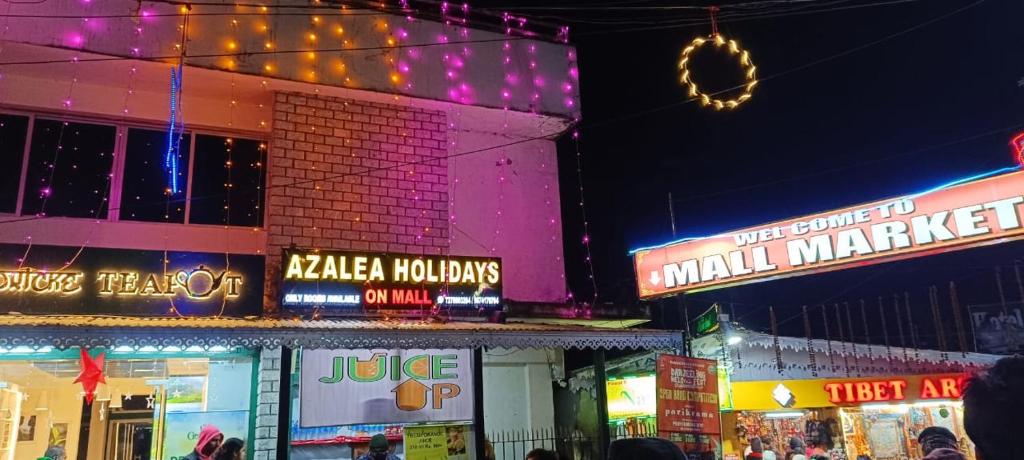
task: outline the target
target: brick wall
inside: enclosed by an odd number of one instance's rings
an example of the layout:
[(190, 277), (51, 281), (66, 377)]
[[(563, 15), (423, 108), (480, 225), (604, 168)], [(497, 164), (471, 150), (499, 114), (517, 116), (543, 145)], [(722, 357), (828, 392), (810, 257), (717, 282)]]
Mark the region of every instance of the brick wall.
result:
[(306, 93), (276, 93), (270, 160), (270, 182), (268, 208), (267, 286), (265, 304), (268, 313), (276, 313), (281, 250), (292, 245), (303, 248), (437, 254), (445, 252), (448, 242), (448, 215), (447, 122), (445, 113), (416, 108), (307, 94)]
[(265, 348), (261, 350), (260, 359), (258, 370), (257, 403), (254, 449), (254, 460), (273, 460), (277, 458), (277, 444), (280, 390), (280, 372), (282, 349), (278, 348)]

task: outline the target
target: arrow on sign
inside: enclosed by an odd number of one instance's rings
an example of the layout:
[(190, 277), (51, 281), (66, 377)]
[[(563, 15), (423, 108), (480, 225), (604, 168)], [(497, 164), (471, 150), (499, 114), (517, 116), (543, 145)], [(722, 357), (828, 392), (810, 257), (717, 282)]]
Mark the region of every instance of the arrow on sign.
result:
[(409, 379), (398, 385), (392, 392), (396, 394), (396, 404), (399, 409), (405, 411), (415, 411), (423, 409), (427, 403), (427, 394), (431, 388), (414, 379)]
[(650, 280), (649, 280), (652, 285), (656, 286), (660, 284), (660, 276), (658, 272), (659, 271), (652, 271), (651, 274)]

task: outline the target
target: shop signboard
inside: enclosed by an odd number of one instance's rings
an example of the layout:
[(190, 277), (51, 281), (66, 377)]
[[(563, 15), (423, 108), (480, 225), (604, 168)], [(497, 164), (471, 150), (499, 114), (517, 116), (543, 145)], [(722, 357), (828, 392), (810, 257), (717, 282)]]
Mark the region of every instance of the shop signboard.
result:
[(442, 349), (358, 350), (302, 350), (301, 366), (299, 419), (302, 427), (329, 426), (374, 423), (406, 423), (472, 421), (473, 415), (472, 358), (469, 350)]
[(72, 315), (169, 316), (248, 316), (261, 314), (263, 301), (264, 257), (257, 255), (138, 250), (32, 245), (0, 244), (0, 313), (17, 312), (27, 314)]
[(717, 361), (671, 355), (659, 355), (657, 361), (657, 420), (659, 432), (669, 433), (720, 434), (721, 430), (719, 405)]
[(1024, 170), (959, 181), (925, 192), (753, 227), (702, 238), (698, 238), (632, 251), (640, 298), (646, 299), (675, 293), (704, 290), (773, 279), (848, 268), (1003, 242), (1024, 237), (1020, 208), (1024, 201)]
[(632, 417), (656, 416), (656, 378), (652, 375), (647, 376), (629, 377), (607, 380), (606, 390), (608, 405), (608, 415), (610, 419), (624, 419)]
[(1024, 353), (1024, 315), (1021, 304), (1016, 302), (1005, 305), (1000, 304), (978, 305), (967, 306), (970, 314), (976, 352), (1002, 354)]
[(718, 304), (714, 304), (710, 308), (695, 319), (695, 335), (699, 337), (718, 330), (720, 324), (719, 317), (719, 308)]
[(356, 316), (368, 313), (385, 312), (390, 315), (420, 315), (437, 309), (448, 313), (477, 312), (481, 309), (500, 309), (502, 301), (502, 267), (500, 258), (429, 255), (394, 254), (340, 251), (322, 251), (285, 249), (282, 262), (281, 305), (286, 310), (297, 313), (308, 313), (317, 308), (323, 316)]
[(731, 382), (734, 410), (766, 410), (799, 409), (852, 406), (864, 404), (897, 404), (960, 399), (967, 374), (931, 374), (864, 378), (787, 380), (771, 381)]

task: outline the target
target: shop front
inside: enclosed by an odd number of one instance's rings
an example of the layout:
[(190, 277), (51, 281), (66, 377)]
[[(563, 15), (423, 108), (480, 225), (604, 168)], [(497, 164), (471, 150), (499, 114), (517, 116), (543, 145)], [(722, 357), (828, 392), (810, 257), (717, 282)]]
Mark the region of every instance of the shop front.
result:
[(792, 437), (803, 440), (811, 452), (820, 449), (834, 459), (868, 457), (875, 459), (895, 458), (918, 459), (923, 457), (916, 438), (923, 429), (932, 426), (942, 426), (953, 432), (962, 443), (961, 448), (969, 458), (973, 458), (973, 449), (963, 430), (961, 392), (967, 374), (904, 375), (883, 377), (776, 380), (737, 382), (731, 383), (734, 411), (723, 414), (726, 450), (740, 456), (752, 437), (768, 438), (773, 449), (784, 453)]
[[(145, 458), (171, 460), (190, 454), (202, 425), (216, 425), (227, 438), (254, 439), (257, 371), (261, 347), (221, 340), (199, 331), (207, 316), (257, 316), (262, 308), (263, 256), (53, 246), (0, 244), (0, 259), (22, 261), (0, 270), (0, 319), (0, 458), (7, 460), (32, 460), (39, 458), (92, 460)], [(152, 327), (148, 334), (133, 334), (144, 323)]]

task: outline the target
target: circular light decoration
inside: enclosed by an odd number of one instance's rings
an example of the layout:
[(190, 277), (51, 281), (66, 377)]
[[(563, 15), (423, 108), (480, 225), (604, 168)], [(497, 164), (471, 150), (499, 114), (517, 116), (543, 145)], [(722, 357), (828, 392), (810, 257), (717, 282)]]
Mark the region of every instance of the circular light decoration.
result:
[[(709, 38), (697, 37), (682, 51), (679, 66), (681, 73), (681, 83), (687, 86), (690, 97), (699, 98), (703, 106), (713, 106), (716, 110), (733, 109), (750, 98), (754, 87), (758, 82), (755, 75), (756, 69), (750, 59), (748, 51), (741, 49), (735, 40), (728, 40), (718, 33)], [(688, 65), (691, 54), (698, 49), (709, 43), (715, 45), (716, 48), (727, 47), (731, 55), (737, 55), (745, 76), (745, 81), (741, 94), (732, 99), (716, 99), (713, 94), (702, 92), (698, 86), (691, 78), (691, 71)]]

